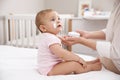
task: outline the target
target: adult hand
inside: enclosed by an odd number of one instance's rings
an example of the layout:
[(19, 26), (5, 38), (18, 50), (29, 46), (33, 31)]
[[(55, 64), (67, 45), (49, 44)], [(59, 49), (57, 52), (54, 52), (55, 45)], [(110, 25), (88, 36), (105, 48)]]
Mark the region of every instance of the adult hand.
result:
[(75, 31), (79, 33), (81, 37), (88, 38), (89, 38), (91, 32), (82, 30), (76, 30), (78, 31)]
[(70, 46), (75, 44), (80, 43), (80, 41), (81, 37), (73, 37), (66, 36), (59, 38), (61, 39), (63, 44)]
[(66, 37), (68, 36), (58, 36), (59, 38), (60, 40), (61, 38), (62, 44), (69, 46), (70, 46), (69, 42), (67, 40), (66, 42)]

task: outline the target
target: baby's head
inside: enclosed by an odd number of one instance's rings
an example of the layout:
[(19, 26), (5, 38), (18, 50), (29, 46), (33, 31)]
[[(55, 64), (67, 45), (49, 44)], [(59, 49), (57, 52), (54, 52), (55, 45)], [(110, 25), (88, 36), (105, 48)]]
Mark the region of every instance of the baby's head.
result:
[(51, 33), (56, 35), (57, 34), (61, 31), (62, 27), (62, 22), (61, 24), (60, 18), (57, 12), (51, 9), (45, 9), (47, 10), (43, 10), (39, 12), (38, 13), (36, 16), (36, 21), (35, 22), (38, 29), (43, 33)]

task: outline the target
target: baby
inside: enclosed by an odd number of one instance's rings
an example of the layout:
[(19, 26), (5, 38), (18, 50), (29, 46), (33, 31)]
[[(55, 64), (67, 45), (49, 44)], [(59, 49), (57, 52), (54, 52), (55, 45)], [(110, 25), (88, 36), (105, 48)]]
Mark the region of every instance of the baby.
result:
[(74, 74), (85, 73), (85, 72), (101, 70), (101, 64), (99, 60), (100, 59), (97, 59), (93, 61), (86, 62), (81, 58), (74, 53), (64, 49), (65, 48), (62, 48), (61, 40), (56, 36), (61, 30), (62, 28), (62, 24), (59, 16), (57, 12), (50, 9), (46, 9), (39, 12), (36, 16), (36, 23), (35, 21), (37, 28), (42, 32), (41, 37), (39, 41), (38, 58), (38, 70), (40, 73), (40, 74), (49, 76), (54, 75), (64, 75), (74, 73)]

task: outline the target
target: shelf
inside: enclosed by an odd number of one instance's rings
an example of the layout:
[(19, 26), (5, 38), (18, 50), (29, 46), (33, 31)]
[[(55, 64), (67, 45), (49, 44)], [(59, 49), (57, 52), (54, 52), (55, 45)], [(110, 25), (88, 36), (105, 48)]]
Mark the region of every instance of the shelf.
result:
[(110, 16), (111, 15), (95, 15), (93, 16), (83, 16), (84, 19), (95, 20), (108, 20)]
[(70, 18), (70, 19), (75, 20), (87, 19), (88, 20), (108, 20), (110, 17), (110, 15), (97, 15), (91, 16), (93, 15), (86, 15), (88, 16), (75, 17)]

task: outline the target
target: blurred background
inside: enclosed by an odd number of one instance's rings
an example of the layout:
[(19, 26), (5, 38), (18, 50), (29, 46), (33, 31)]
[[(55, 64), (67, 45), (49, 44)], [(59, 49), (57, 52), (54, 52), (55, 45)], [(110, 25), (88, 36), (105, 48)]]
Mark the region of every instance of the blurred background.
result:
[[(17, 14), (18, 12), (18, 14), (22, 13), (26, 14), (24, 13), (35, 13), (43, 9), (50, 8), (51, 8), (57, 11), (62, 14), (74, 14), (76, 16), (78, 15), (79, 1), (83, 1), (81, 0), (0, 0), (0, 14), (7, 14), (12, 13)], [(113, 0), (83, 0), (86, 1), (93, 1), (91, 2), (92, 4), (92, 8), (101, 10), (108, 11), (112, 9)]]
[[(9, 43), (13, 44), (13, 43), (15, 44), (19, 42), (23, 45), (28, 44), (28, 42), (29, 42), (35, 45), (36, 44), (35, 42), (39, 39), (34, 39), (34, 38), (39, 36), (34, 32), (37, 30), (32, 28), (36, 28), (34, 23), (35, 15), (37, 12), (41, 10), (50, 8), (55, 10), (62, 15), (64, 26), (64, 28), (62, 32), (63, 34), (68, 32), (70, 31), (74, 31), (78, 29), (90, 31), (100, 30), (106, 28), (107, 23), (113, 6), (114, 0), (0, 0), (0, 44), (9, 44)], [(92, 54), (96, 53), (95, 51), (86, 47), (82, 45), (75, 45), (71, 48), (73, 52), (80, 53), (88, 53), (88, 52)], [(68, 23), (69, 19), (65, 19), (69, 17), (70, 19), (72, 21)], [(26, 23), (27, 21), (28, 25), (26, 27)], [(17, 15), (15, 14), (21, 14), (19, 15), (15, 16)], [(72, 16), (70, 15), (73, 15), (71, 19), (70, 17)], [(31, 33), (27, 33), (30, 32), (31, 30)], [(25, 36), (28, 35), (28, 37)], [(15, 37), (17, 36), (18, 38)], [(33, 33), (32, 31), (33, 29)], [(17, 30), (19, 31), (16, 31)], [(32, 34), (34, 35), (31, 35)], [(31, 40), (33, 41), (30, 41)]]
[[(41, 10), (50, 8), (56, 10), (58, 13), (63, 14), (71, 14), (75, 16), (71, 19), (71, 23), (66, 23), (66, 21), (64, 21), (65, 25), (68, 24), (66, 25), (68, 26), (64, 26), (64, 30), (69, 31), (74, 31), (78, 29), (88, 30), (89, 31), (100, 30), (106, 27), (108, 19), (109, 19), (109, 13), (111, 12), (113, 5), (113, 1), (115, 0), (0, 0), (0, 44), (6, 44), (6, 36), (10, 37), (11, 34), (6, 35), (5, 23), (5, 19), (6, 15), (13, 14), (13, 15), (17, 14), (21, 14), (25, 16), (19, 17), (21, 16), (14, 16), (15, 19), (15, 17), (24, 18), (29, 17), (29, 13), (31, 18), (32, 16), (32, 20), (34, 20), (34, 16), (37, 12)], [(82, 51), (84, 51), (81, 53), (85, 53), (87, 51), (87, 54), (89, 50), (89, 52), (94, 53), (94, 51), (90, 49), (87, 50), (86, 47), (84, 49), (84, 46), (80, 45), (83, 47), (78, 46), (74, 46), (72, 47), (73, 51), (78, 51), (78, 53)], [(16, 22), (11, 19), (11, 25), (13, 29), (11, 29), (12, 36), (15, 35), (12, 31), (15, 27), (14, 22)], [(68, 15), (64, 15), (63, 18), (69, 17), (68, 16)], [(19, 35), (20, 33), (22, 38), (23, 38), (21, 33), (17, 32)], [(21, 27), (22, 26), (24, 24), (20, 24)], [(7, 30), (9, 31), (8, 34), (10, 31), (10, 29)], [(33, 21), (34, 22), (30, 23), (32, 24), (35, 22)], [(8, 19), (8, 23), (9, 25), (9, 21)], [(28, 28), (31, 26), (27, 26)], [(27, 32), (29, 31), (27, 30), (26, 30)], [(85, 18), (87, 19), (82, 19)], [(6, 26), (9, 27), (11, 26)], [(26, 35), (25, 33), (24, 35)]]

